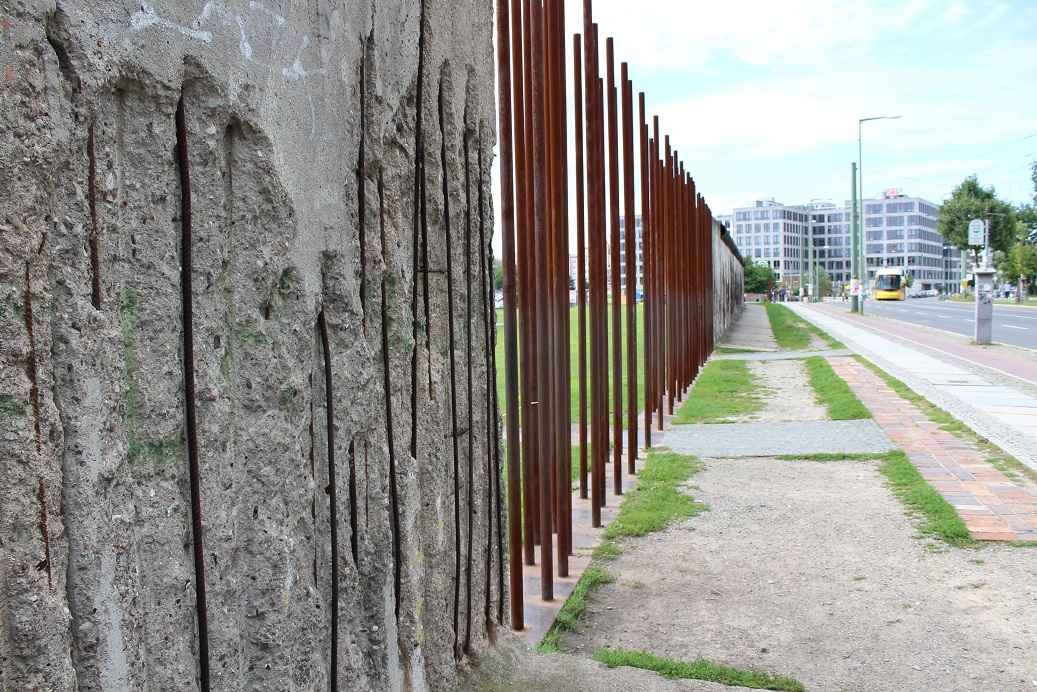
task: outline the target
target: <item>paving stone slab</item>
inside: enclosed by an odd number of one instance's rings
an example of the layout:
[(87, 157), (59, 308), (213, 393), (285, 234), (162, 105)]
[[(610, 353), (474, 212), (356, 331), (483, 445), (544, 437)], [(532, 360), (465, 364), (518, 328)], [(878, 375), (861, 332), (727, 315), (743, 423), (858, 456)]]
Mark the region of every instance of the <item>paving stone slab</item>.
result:
[(787, 454), (848, 453), (878, 453), (897, 449), (892, 441), (873, 420), (777, 422), (675, 425), (671, 427), (666, 440), (667, 446), (677, 452), (702, 456), (771, 456)]

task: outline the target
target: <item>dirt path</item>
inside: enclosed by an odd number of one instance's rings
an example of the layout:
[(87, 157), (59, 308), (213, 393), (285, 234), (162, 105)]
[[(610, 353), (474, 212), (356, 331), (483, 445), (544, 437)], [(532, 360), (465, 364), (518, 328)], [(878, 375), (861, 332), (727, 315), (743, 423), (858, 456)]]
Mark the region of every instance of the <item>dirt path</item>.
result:
[(749, 372), (758, 378), (757, 383), (763, 388), (764, 408), (750, 415), (735, 418), (738, 422), (757, 421), (809, 421), (824, 420), (828, 417), (825, 408), (817, 404), (817, 398), (809, 383), (803, 360), (762, 360), (749, 362)]
[(566, 648), (584, 656), (604, 646), (643, 649), (682, 660), (703, 657), (728, 665), (757, 668), (794, 677), (813, 690), (1023, 690), (1037, 687), (1037, 551), (992, 544), (981, 549), (936, 549), (915, 537), (914, 524), (885, 487), (874, 463), (787, 461), (755, 459), (706, 459), (708, 469), (691, 478), (695, 499), (708, 503), (712, 509), (678, 527), (623, 543), (623, 555), (604, 566), (618, 577), (594, 598), (583, 631), (566, 639)]

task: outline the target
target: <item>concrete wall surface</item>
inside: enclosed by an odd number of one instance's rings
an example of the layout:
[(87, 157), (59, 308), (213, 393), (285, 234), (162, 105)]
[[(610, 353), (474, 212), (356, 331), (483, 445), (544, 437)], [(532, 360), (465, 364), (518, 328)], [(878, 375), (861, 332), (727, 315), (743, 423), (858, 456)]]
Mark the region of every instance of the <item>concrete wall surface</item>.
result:
[(714, 219), (712, 224), (713, 276), (714, 303), (713, 308), (714, 341), (718, 346), (744, 307), (744, 266), (735, 246), (723, 224)]
[(0, 689), (165, 690), (204, 687), (233, 690), (453, 688), (464, 678), (471, 659), (493, 648), (505, 608), (499, 429), (493, 392), (492, 215), (489, 175), (494, 139), (492, 3), (473, 0), (141, 0), (1, 0), (0, 5), (0, 513)]

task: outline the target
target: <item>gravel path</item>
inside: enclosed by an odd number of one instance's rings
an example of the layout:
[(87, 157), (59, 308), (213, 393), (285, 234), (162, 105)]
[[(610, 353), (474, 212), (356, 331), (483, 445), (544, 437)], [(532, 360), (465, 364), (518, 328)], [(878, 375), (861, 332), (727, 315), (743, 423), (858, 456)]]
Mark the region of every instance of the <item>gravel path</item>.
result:
[(603, 646), (646, 650), (680, 659), (703, 657), (733, 666), (758, 668), (798, 678), (811, 690), (1033, 690), (1037, 684), (1037, 588), (1034, 577), (1037, 551), (998, 545), (972, 549), (934, 550), (915, 536), (914, 524), (884, 485), (873, 461), (822, 463), (757, 459), (705, 459), (708, 469), (692, 477), (695, 497), (712, 508), (681, 526), (622, 543), (623, 555), (604, 566), (618, 577), (594, 598), (583, 631), (566, 639), (566, 648), (584, 656)]
[[(896, 448), (874, 420), (828, 421), (807, 389), (801, 361), (768, 359), (751, 363), (767, 403), (754, 422), (672, 426), (665, 444), (676, 451), (698, 455), (707, 467), (689, 480), (689, 492), (711, 510), (662, 532), (622, 542), (620, 558), (600, 564), (617, 577), (594, 597), (583, 630), (566, 638), (564, 648), (585, 656), (602, 647), (623, 647), (686, 660), (702, 657), (731, 666), (760, 669), (796, 678), (812, 690), (1035, 690), (1037, 680), (1037, 550), (990, 543), (975, 549), (950, 548), (917, 535), (916, 524), (888, 489), (876, 462), (777, 461), (772, 455), (826, 452), (877, 452)], [(806, 420), (788, 422), (788, 412), (796, 408), (807, 410)]]

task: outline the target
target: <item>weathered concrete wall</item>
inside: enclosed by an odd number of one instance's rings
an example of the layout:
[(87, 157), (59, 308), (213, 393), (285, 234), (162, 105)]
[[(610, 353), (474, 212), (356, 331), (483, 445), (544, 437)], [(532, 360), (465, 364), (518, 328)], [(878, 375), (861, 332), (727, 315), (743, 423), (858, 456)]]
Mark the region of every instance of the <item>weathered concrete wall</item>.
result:
[(744, 266), (735, 244), (723, 225), (714, 219), (712, 226), (712, 239), (714, 275), (713, 279), (714, 293), (714, 341), (718, 345), (744, 307)]
[[(196, 442), (210, 681), (219, 689), (319, 689), (337, 685), (355, 689), (454, 687), (473, 655), (493, 645), (507, 597), (502, 573), (500, 460), (491, 365), (494, 317), (487, 276), (492, 214), (489, 175), (493, 144), (492, 5), (474, 0), (134, 2), (4, 0), (0, 8), (0, 236), (0, 689), (192, 689), (203, 679), (189, 453)], [(183, 310), (185, 242), (191, 249), (189, 315)], [(189, 184), (190, 226), (183, 203)]]

